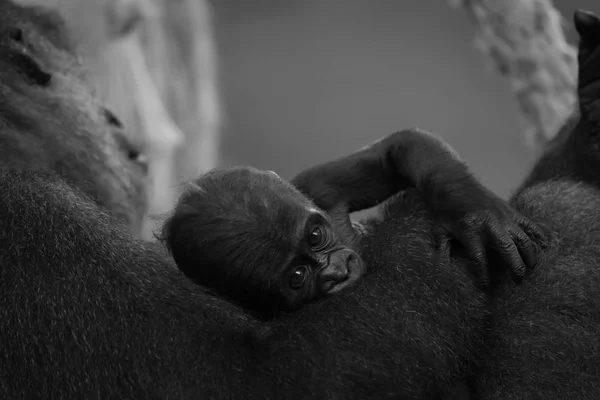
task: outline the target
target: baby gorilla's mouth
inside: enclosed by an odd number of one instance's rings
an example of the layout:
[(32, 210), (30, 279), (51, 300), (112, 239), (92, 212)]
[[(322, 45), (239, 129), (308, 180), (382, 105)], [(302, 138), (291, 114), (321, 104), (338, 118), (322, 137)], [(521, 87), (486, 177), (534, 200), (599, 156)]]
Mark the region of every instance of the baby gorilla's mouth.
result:
[(365, 267), (363, 261), (355, 251), (348, 249), (342, 249), (331, 254), (328, 265), (320, 272), (320, 282), (321, 290), (328, 294), (332, 294), (337, 293), (356, 282), (365, 272)]
[(329, 293), (334, 293), (340, 289), (335, 289), (338, 288), (342, 285), (344, 281), (340, 282), (336, 282), (332, 280), (330, 280), (323, 283), (322, 288), (323, 291)]

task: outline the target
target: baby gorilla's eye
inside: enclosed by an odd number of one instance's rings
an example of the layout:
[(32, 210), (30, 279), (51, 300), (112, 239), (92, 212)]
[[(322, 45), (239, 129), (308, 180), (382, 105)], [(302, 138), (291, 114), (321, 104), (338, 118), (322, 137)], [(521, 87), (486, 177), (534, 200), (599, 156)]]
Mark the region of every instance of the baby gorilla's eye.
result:
[(299, 266), (294, 270), (291, 278), (290, 279), (290, 286), (294, 289), (299, 289), (304, 286), (304, 285), (307, 280), (309, 274), (308, 267), (306, 266)]
[(312, 229), (309, 235), (308, 240), (309, 246), (314, 250), (318, 250), (322, 248), (326, 244), (327, 240), (327, 233), (324, 227), (319, 225)]

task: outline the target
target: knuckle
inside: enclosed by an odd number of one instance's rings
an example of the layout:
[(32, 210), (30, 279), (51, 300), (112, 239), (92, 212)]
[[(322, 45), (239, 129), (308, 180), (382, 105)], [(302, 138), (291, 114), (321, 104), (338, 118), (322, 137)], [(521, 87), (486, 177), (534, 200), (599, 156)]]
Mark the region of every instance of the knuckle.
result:
[(509, 237), (504, 235), (498, 239), (498, 246), (501, 251), (506, 252), (516, 252), (516, 249), (515, 249), (513, 240)]
[(467, 228), (471, 228), (483, 225), (484, 222), (490, 218), (487, 212), (475, 211), (477, 212), (467, 212), (461, 220), (461, 224)]
[(522, 247), (522, 246), (526, 246), (530, 245), (530, 239), (529, 235), (526, 230), (518, 226), (514, 226), (509, 229), (509, 232), (516, 243), (518, 245)]
[(477, 262), (481, 264), (485, 264), (486, 262), (486, 257), (484, 252), (480, 250), (476, 250), (473, 254), (472, 256)]
[(517, 275), (518, 276), (522, 276), (525, 274), (526, 270), (526, 269), (523, 264), (518, 263), (520, 264), (515, 264), (512, 269), (513, 273)]
[(523, 232), (519, 232), (516, 236), (518, 243), (518, 245), (522, 248), (528, 248), (532, 247), (531, 242), (528, 236)]

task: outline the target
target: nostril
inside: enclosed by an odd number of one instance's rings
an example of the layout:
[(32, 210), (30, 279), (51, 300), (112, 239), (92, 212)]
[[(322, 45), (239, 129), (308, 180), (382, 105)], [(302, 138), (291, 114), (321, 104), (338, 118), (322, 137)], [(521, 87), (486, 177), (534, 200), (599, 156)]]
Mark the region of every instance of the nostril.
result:
[(22, 29), (16, 28), (17, 29), (13, 29), (9, 34), (9, 37), (13, 40), (17, 42), (22, 42), (23, 40), (23, 33)]
[(139, 151), (130, 149), (128, 152), (128, 158), (132, 161), (139, 162), (140, 157), (141, 159), (141, 154)]
[(357, 260), (357, 254), (353, 251), (349, 251), (346, 260), (346, 264), (348, 264)]
[(131, 149), (128, 153), (128, 158), (133, 162), (134, 162), (139, 165), (143, 168), (144, 172), (148, 172), (148, 158), (142, 152), (135, 150)]
[(340, 281), (345, 280), (348, 278), (349, 272), (348, 263), (345, 264), (340, 267), (340, 275), (339, 277)]
[(346, 274), (329, 274), (331, 275), (324, 276), (322, 277), (321, 282), (321, 287), (324, 291), (328, 292), (329, 291), (338, 285), (348, 280), (350, 275)]

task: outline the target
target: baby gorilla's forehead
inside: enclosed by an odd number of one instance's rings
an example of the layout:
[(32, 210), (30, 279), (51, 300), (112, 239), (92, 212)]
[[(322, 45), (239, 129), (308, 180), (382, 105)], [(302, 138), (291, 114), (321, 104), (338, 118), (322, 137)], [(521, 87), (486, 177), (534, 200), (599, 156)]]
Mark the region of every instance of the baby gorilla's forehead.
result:
[(257, 222), (261, 239), (268, 243), (273, 251), (268, 264), (274, 268), (278, 268), (289, 263), (288, 259), (295, 253), (304, 237), (308, 222), (317, 214), (322, 214), (309, 200), (290, 184), (271, 171), (253, 171), (255, 180), (247, 192), (248, 209), (252, 215), (252, 219)]
[(275, 172), (258, 170), (253, 168), (249, 168), (244, 171), (247, 175), (247, 184), (246, 186), (248, 199), (264, 206), (271, 210), (273, 215), (283, 214), (284, 216), (293, 213), (305, 212), (307, 208), (314, 208), (312, 202), (296, 189), (293, 185), (279, 177)]
[(191, 206), (195, 214), (205, 216), (207, 220), (219, 221), (218, 226), (238, 238), (254, 243), (253, 245), (267, 250), (264, 256), (275, 262), (281, 253), (290, 254), (302, 240), (307, 221), (314, 213), (320, 213), (311, 201), (290, 184), (271, 171), (264, 171), (249, 167), (232, 167), (223, 169), (216, 169), (204, 175), (196, 184), (189, 186), (187, 194), (182, 197), (183, 204)]
[(254, 220), (263, 234), (261, 236), (267, 238), (278, 248), (285, 249), (292, 249), (297, 247), (298, 243), (302, 238), (307, 222), (312, 215), (319, 212), (310, 202), (306, 201), (300, 193), (283, 191), (275, 195), (271, 193), (261, 196), (252, 195), (248, 205), (248, 210), (252, 215), (251, 219)]
[(276, 203), (262, 210), (268, 210), (268, 214), (254, 215), (255, 224), (249, 228), (252, 232), (245, 232), (246, 237), (251, 237), (252, 249), (248, 249), (259, 256), (252, 264), (255, 274), (260, 277), (276, 277), (283, 273), (294, 260), (301, 254), (304, 247), (302, 243), (306, 237), (307, 224), (310, 219), (312, 210), (297, 203), (287, 202), (282, 198)]

